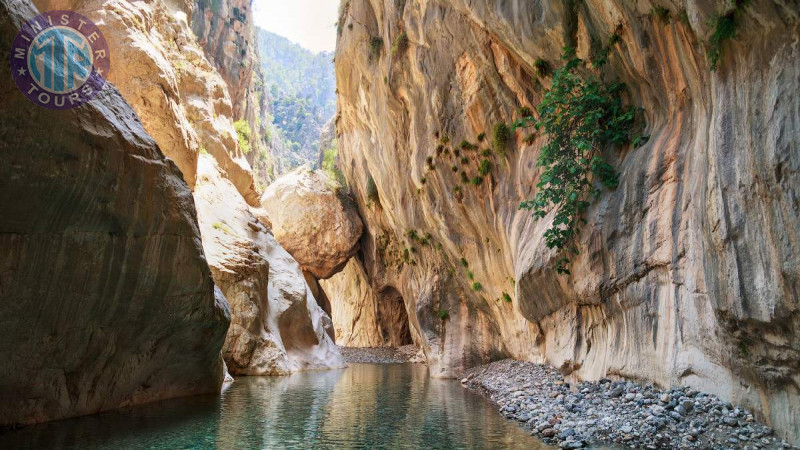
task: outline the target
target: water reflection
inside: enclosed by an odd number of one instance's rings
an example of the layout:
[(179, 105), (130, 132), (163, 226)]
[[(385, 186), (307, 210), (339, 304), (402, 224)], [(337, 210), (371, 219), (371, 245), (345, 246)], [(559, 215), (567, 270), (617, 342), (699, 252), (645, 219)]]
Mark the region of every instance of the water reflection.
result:
[(173, 400), (77, 419), (46, 424), (0, 435), (0, 448), (170, 448), (272, 449), (279, 448), (513, 448), (537, 449), (545, 447), (515, 425), (505, 420), (482, 398), (463, 389), (454, 381), (428, 378), (425, 366), (399, 365), (353, 365), (345, 370), (302, 373), (280, 378), (239, 378), (221, 397), (211, 396)]

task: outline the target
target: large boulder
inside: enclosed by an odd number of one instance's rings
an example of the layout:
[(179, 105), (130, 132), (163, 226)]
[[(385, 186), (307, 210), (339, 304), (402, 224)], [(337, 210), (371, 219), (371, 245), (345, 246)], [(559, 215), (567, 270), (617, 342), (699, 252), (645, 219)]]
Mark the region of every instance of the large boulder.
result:
[(251, 210), (230, 181), (224, 178), (214, 159), (209, 155), (201, 155), (198, 167), (198, 178), (195, 195), (203, 242), (214, 279), (231, 304), (232, 322), (222, 351), (230, 373), (245, 375), (285, 375), (297, 370), (339, 368), (345, 364), (326, 329), (331, 320), (318, 305), (296, 261), (284, 250)]
[(348, 199), (323, 172), (300, 168), (281, 177), (268, 187), (261, 199), (262, 205), (273, 225), (273, 231), (276, 239), (300, 264), (303, 270), (309, 272), (318, 279), (326, 279), (341, 271), (348, 261), (358, 250), (359, 240), (363, 230), (363, 225), (355, 204)]
[[(52, 111), (32, 104), (16, 89), (7, 64), (0, 64), (0, 89), (4, 93), (0, 111), (0, 212), (0, 427), (72, 417), (165, 398), (219, 391), (225, 373), (220, 353), (229, 322), (229, 312), (223, 296), (216, 296), (201, 244), (193, 197), (177, 166), (164, 155), (115, 88), (109, 85), (89, 103), (71, 111)], [(38, 13), (28, 0), (1, 0), (0, 5), (0, 42), (11, 43), (21, 24)], [(9, 61), (9, 46), (2, 45), (2, 60)]]

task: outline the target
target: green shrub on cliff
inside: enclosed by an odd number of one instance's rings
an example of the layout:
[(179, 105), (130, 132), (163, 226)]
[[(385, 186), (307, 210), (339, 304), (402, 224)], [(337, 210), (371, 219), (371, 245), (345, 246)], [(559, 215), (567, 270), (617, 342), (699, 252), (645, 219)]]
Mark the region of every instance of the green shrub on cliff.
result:
[(542, 101), (538, 106), (539, 119), (523, 119), (516, 122), (514, 127), (524, 127), (532, 125), (543, 132), (547, 140), (537, 161), (537, 166), (545, 169), (537, 185), (538, 191), (533, 200), (521, 202), (520, 209), (532, 210), (537, 220), (545, 218), (550, 212), (554, 211), (551, 227), (544, 234), (546, 245), (564, 252), (556, 265), (557, 273), (569, 274), (570, 256), (579, 252), (572, 243), (584, 222), (583, 215), (592, 198), (599, 196), (598, 182), (607, 188), (617, 187), (619, 180), (614, 168), (602, 157), (603, 148), (628, 144), (635, 117), (635, 109), (623, 106), (619, 94), (623, 87), (620, 83), (606, 84), (592, 75), (583, 78), (574, 70), (583, 62), (565, 52), (566, 64), (555, 72), (551, 89), (546, 92)]
[(749, 0), (735, 0), (734, 7), (729, 11), (712, 19), (711, 24), (712, 32), (707, 44), (707, 56), (711, 66), (711, 70), (715, 71), (718, 67), (723, 54), (723, 47), (725, 43), (735, 37), (740, 14), (742, 14), (744, 8)]
[(242, 119), (235, 122), (234, 127), (238, 137), (240, 148), (244, 154), (248, 154), (251, 150), (251, 137), (252, 131), (249, 124), (246, 120)]
[(396, 38), (390, 54), (392, 58), (397, 57), (395, 56), (401, 57), (409, 47), (409, 40), (407, 35), (405, 32), (401, 32)]
[(376, 36), (372, 36), (369, 41), (370, 49), (370, 61), (379, 60), (384, 44), (383, 38)]
[(511, 138), (511, 132), (508, 126), (504, 123), (499, 123), (494, 126), (493, 131), (493, 144), (495, 152), (500, 155), (505, 155), (507, 149)]
[(380, 204), (380, 199), (379, 194), (374, 178), (370, 175), (368, 178), (367, 186), (366, 190), (367, 194), (367, 198), (370, 203)]

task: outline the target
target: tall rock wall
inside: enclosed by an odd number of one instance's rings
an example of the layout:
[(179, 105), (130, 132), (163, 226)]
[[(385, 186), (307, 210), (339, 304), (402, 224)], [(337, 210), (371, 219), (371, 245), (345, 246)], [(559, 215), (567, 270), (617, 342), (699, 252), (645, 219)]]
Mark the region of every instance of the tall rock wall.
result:
[[(733, 7), (706, 0), (669, 1), (660, 3), (601, 0), (570, 1), (352, 0), (344, 2), (336, 59), (339, 99), (340, 162), (356, 195), (368, 233), (362, 241), (363, 267), (373, 291), (394, 288), (404, 297), (413, 339), (422, 347), (435, 375), (456, 377), (465, 367), (503, 356), (550, 362), (579, 378), (595, 379), (609, 374), (648, 379), (663, 385), (688, 384), (760, 411), (782, 433), (797, 441), (800, 428), (800, 156), (800, 22), (796, 3), (770, 0), (754, 0), (737, 13), (735, 38), (724, 45), (720, 69), (711, 72), (706, 50), (713, 17), (728, 14)], [(548, 220), (535, 221), (519, 204), (536, 196), (536, 159), (545, 141), (541, 136), (526, 144), (518, 131), (506, 157), (493, 156), (491, 173), (477, 186), (460, 181), (462, 171), (471, 178), (477, 174), (478, 153), (455, 155), (458, 141), (477, 142), (481, 132), (490, 140), (494, 124), (514, 121), (519, 107), (535, 108), (551, 80), (538, 74), (537, 59), (559, 68), (562, 46), (574, 46), (580, 58), (591, 60), (615, 32), (620, 41), (610, 46), (608, 64), (599, 71), (604, 79), (627, 83), (626, 103), (643, 107), (649, 142), (640, 148), (609, 151), (606, 155), (620, 174), (619, 188), (603, 194), (588, 210), (571, 276), (558, 276), (552, 268), (558, 255), (543, 244)], [(450, 140), (439, 154), (436, 149), (445, 136)]]
[(257, 186), (262, 189), (274, 179), (277, 162), (276, 154), (280, 153), (282, 149), (276, 147), (278, 140), (272, 138), (271, 124), (266, 121), (271, 115), (271, 104), (270, 93), (265, 87), (264, 78), (259, 60), (260, 56), (253, 19), (252, 0), (231, 0), (223, 2), (210, 2), (206, 0), (195, 0), (192, 12), (191, 28), (210, 63), (215, 67), (228, 86), (233, 108), (233, 117), (235, 121), (245, 121), (250, 129), (249, 143), (250, 150), (245, 156), (253, 169), (253, 173)]
[[(109, 43), (112, 65), (109, 81), (114, 84), (142, 121), (145, 129), (191, 182), (206, 256), (211, 264), (211, 274), (224, 295), (231, 297), (233, 319), (222, 353), (233, 374), (281, 374), (309, 368), (341, 367), (343, 363), (336, 349), (324, 334), (330, 320), (316, 305), (301, 274), (297, 277), (290, 269), (293, 261), (271, 236), (270, 231), (257, 221), (259, 197), (243, 141), (247, 134), (237, 130), (236, 122), (243, 121), (258, 129), (259, 107), (251, 88), (255, 81), (254, 73), (237, 64), (241, 62), (253, 65), (251, 52), (241, 61), (234, 55), (202, 47), (189, 26), (189, 18), (197, 15), (193, 3), (174, 0), (131, 2), (123, 0), (35, 0), (41, 9), (71, 9), (82, 13), (97, 23)], [(252, 33), (251, 19), (236, 12), (247, 2), (214, 2), (226, 19), (223, 26), (218, 17), (210, 19), (206, 32), (248, 48), (239, 38)], [(201, 159), (204, 163), (204, 184), (197, 183)], [(251, 153), (256, 148), (257, 132), (250, 134)], [(252, 338), (243, 346), (242, 334)], [(275, 265), (270, 262), (273, 257), (280, 263)], [(275, 255), (286, 255), (286, 261)], [(260, 227), (256, 233), (250, 226)], [(227, 14), (237, 17), (229, 20)]]
[[(4, 93), (0, 113), (0, 269), (0, 426), (13, 426), (88, 414), (118, 407), (173, 397), (218, 391), (225, 374), (220, 352), (231, 317), (226, 302), (215, 290), (201, 245), (193, 197), (177, 166), (163, 154), (118, 91), (110, 85), (88, 104), (70, 111), (51, 111), (32, 104), (16, 89), (7, 64), (0, 64), (0, 84)], [(0, 0), (0, 42), (11, 43), (21, 24), (39, 13), (28, 1)], [(8, 62), (10, 48), (4, 43), (0, 54)]]

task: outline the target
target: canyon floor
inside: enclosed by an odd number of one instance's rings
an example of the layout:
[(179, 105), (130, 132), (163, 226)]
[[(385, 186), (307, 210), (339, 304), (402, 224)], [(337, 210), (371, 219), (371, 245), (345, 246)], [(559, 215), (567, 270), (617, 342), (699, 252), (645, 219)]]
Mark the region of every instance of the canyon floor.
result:
[(548, 444), (557, 445), (561, 448), (581, 448), (606, 444), (645, 449), (679, 448), (726, 449), (784, 449), (795, 448), (774, 435), (772, 428), (756, 421), (749, 411), (736, 407), (713, 396), (686, 388), (660, 389), (650, 384), (642, 384), (627, 380), (569, 383), (555, 367), (511, 360), (503, 360), (469, 370), (461, 381), (464, 386), (487, 396), (507, 419), (515, 421)]

